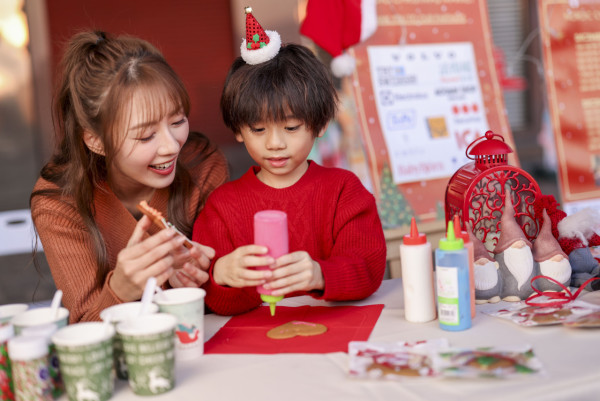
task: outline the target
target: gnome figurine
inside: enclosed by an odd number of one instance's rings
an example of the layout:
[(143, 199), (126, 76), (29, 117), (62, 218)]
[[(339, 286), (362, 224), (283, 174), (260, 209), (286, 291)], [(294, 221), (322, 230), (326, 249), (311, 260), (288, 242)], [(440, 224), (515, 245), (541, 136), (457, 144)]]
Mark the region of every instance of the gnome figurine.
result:
[(474, 270), (475, 300), (476, 304), (495, 303), (500, 301), (500, 294), (502, 287), (502, 282), (499, 270), (499, 264), (494, 260), (481, 240), (473, 234), (471, 224), (467, 223), (470, 240), (473, 244), (474, 254)]
[(527, 299), (534, 292), (531, 285), (531, 280), (536, 274), (538, 270), (537, 264), (534, 260), (531, 248), (531, 244), (514, 218), (514, 210), (509, 189), (505, 193), (504, 210), (500, 222), (500, 228), (501, 232), (494, 250), (495, 259), (499, 264), (500, 273), (502, 282), (502, 290), (500, 296), (503, 300), (514, 302)]
[[(570, 283), (572, 271), (568, 256), (564, 253), (551, 230), (551, 222), (545, 208), (543, 211), (543, 225), (533, 245), (533, 255), (534, 259), (539, 265), (540, 274), (551, 278), (568, 287)], [(542, 291), (560, 291), (564, 289), (554, 282), (543, 278), (535, 280), (535, 287)]]

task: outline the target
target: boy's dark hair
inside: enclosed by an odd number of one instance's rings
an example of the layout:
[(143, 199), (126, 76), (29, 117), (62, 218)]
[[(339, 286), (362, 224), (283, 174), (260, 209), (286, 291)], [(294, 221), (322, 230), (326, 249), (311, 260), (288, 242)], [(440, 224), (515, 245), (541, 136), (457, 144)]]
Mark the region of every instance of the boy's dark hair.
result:
[(283, 45), (278, 54), (269, 61), (254, 65), (249, 65), (240, 56), (235, 60), (227, 76), (220, 103), (223, 119), (226, 125), (235, 133), (240, 133), (243, 126), (251, 126), (262, 121), (283, 121), (290, 113), (296, 118), (303, 121), (316, 137), (335, 115), (338, 98), (328, 70), (307, 47), (295, 44)]

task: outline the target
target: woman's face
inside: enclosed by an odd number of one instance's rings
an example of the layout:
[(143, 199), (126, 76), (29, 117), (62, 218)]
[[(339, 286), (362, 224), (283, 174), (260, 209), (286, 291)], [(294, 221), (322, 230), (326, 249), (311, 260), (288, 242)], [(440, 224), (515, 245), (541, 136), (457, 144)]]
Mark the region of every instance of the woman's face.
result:
[(138, 96), (134, 96), (132, 104), (130, 123), (118, 148), (112, 164), (109, 168), (109, 179), (115, 191), (122, 194), (129, 194), (134, 197), (140, 193), (151, 193), (156, 189), (165, 188), (173, 182), (175, 176), (176, 162), (181, 149), (188, 138), (189, 130), (189, 125), (187, 117), (182, 109), (174, 106), (162, 117), (153, 117), (153, 113), (146, 112), (143, 107), (148, 107), (148, 103), (141, 100)]

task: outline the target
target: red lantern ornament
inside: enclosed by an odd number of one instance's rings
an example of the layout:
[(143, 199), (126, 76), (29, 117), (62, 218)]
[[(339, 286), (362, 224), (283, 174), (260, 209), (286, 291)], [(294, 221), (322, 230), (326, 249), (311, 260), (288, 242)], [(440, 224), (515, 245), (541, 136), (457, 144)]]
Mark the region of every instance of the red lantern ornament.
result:
[(448, 183), (445, 196), (445, 214), (446, 224), (455, 214), (459, 216), (463, 230), (466, 230), (465, 221), (469, 221), (473, 228), (473, 233), (486, 244), (487, 249), (491, 251), (495, 248), (501, 230), (500, 221), (504, 207), (505, 194), (509, 190), (514, 207), (515, 219), (527, 237), (530, 241), (536, 238), (541, 226), (540, 219), (535, 217), (534, 202), (542, 195), (537, 183), (529, 174), (521, 169), (508, 164), (508, 154), (514, 152), (505, 142), (503, 137), (488, 130), (484, 136), (478, 138), (469, 145), (465, 152), (468, 159), (475, 160), (457, 170)]

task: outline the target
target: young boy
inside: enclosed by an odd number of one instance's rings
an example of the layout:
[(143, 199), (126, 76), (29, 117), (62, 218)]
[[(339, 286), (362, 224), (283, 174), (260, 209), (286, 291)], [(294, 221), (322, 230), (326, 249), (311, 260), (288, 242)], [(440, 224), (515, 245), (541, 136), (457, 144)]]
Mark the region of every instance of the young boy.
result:
[[(386, 245), (374, 198), (351, 172), (335, 168), (324, 168), (307, 159), (316, 138), (323, 135), (328, 123), (335, 115), (337, 96), (327, 69), (306, 47), (290, 44), (280, 47), (277, 32), (267, 31), (269, 38), (247, 11), (247, 31), (253, 31), (242, 45), (242, 57), (235, 60), (228, 74), (221, 100), (221, 109), (225, 123), (235, 134), (237, 140), (244, 143), (250, 155), (257, 164), (239, 179), (222, 185), (212, 193), (194, 225), (193, 240), (214, 248), (216, 253), (205, 288), (207, 307), (218, 314), (229, 315), (242, 313), (261, 305), (261, 299), (255, 287), (262, 284), (275, 295), (307, 295), (333, 301), (362, 299), (372, 294), (381, 284), (386, 264)], [(266, 247), (253, 244), (253, 217), (256, 212), (269, 209), (285, 211), (288, 217), (290, 253), (275, 260), (268, 256)], [(253, 51), (251, 42), (269, 42)], [(272, 270), (254, 270), (258, 266), (271, 266)], [(257, 61), (257, 50), (268, 59)]]

